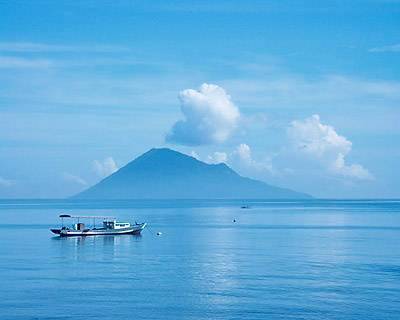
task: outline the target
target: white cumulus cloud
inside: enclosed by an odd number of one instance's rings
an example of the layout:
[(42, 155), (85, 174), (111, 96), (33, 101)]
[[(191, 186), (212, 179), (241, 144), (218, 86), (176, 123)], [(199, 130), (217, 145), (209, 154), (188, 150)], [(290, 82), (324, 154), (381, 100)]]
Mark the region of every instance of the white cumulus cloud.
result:
[(231, 163), (237, 166), (246, 172), (254, 176), (261, 175), (272, 174), (276, 173), (272, 166), (271, 159), (269, 158), (265, 158), (261, 160), (256, 160), (253, 156), (251, 147), (248, 144), (242, 143), (237, 146), (230, 156)]
[(271, 159), (267, 158), (260, 160), (256, 160), (253, 156), (252, 151), (249, 145), (243, 143), (233, 148), (235, 149), (228, 153), (224, 152), (219, 152), (217, 151), (207, 156), (207, 162), (216, 164), (219, 163), (225, 163), (227, 164), (240, 173), (246, 176), (250, 176), (258, 178), (267, 176), (275, 173), (272, 167)]
[(244, 163), (248, 164), (252, 164), (254, 161), (252, 158), (251, 150), (249, 146), (249, 145), (243, 143), (236, 147), (234, 154), (235, 155)]
[(208, 157), (207, 158), (209, 163), (216, 163), (214, 164), (222, 163), (226, 163), (228, 160), (228, 154), (224, 152), (219, 152), (217, 151), (212, 154), (213, 155), (208, 155)]
[(371, 179), (372, 175), (367, 170), (358, 164), (347, 164), (345, 158), (352, 148), (352, 143), (343, 136), (339, 135), (332, 126), (321, 123), (319, 115), (314, 115), (304, 120), (297, 120), (293, 121), (288, 129), (288, 135), (296, 151), (320, 162), (332, 173), (348, 177), (360, 179)]
[(84, 186), (88, 185), (88, 183), (84, 179), (79, 176), (71, 174), (72, 173), (64, 172), (63, 175), (64, 180), (77, 184)]
[(94, 170), (98, 176), (102, 178), (106, 177), (110, 175), (118, 170), (118, 167), (116, 163), (112, 157), (108, 157), (103, 160), (94, 160), (93, 162), (93, 166)]
[(188, 89), (180, 92), (179, 98), (184, 119), (180, 120), (175, 123), (166, 137), (166, 141), (187, 145), (202, 145), (220, 143), (226, 141), (237, 127), (240, 117), (240, 113), (238, 109), (231, 100), (231, 97), (226, 93), (224, 89), (216, 85), (203, 83), (198, 90)]
[(194, 158), (198, 160), (200, 160), (200, 156), (199, 155), (196, 151), (192, 150), (189, 155)]
[(354, 164), (348, 165), (345, 164), (345, 157), (344, 155), (340, 153), (337, 158), (334, 164), (333, 165), (332, 170), (339, 173), (344, 176), (353, 177), (355, 177), (361, 179), (370, 179), (373, 177), (372, 176), (367, 169), (366, 169), (362, 166), (358, 164)]

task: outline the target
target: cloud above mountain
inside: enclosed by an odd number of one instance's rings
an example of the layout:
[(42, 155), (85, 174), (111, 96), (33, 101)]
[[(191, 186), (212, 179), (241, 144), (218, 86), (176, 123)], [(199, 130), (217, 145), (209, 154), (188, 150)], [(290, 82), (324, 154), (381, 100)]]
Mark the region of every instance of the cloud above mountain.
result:
[(216, 85), (203, 83), (198, 90), (188, 89), (181, 91), (179, 95), (179, 99), (181, 104), (181, 110), (184, 118), (175, 123), (166, 137), (166, 141), (171, 143), (194, 146), (198, 145), (217, 144), (225, 142), (237, 128), (241, 116), (238, 108), (235, 106), (230, 97), (222, 87)]
[(292, 147), (296, 153), (302, 154), (312, 161), (317, 161), (331, 173), (334, 174), (363, 180), (368, 179), (372, 179), (372, 176), (367, 169), (358, 164), (346, 164), (346, 157), (350, 152), (352, 148), (352, 142), (343, 136), (339, 135), (332, 126), (321, 123), (320, 116), (315, 114), (310, 117), (303, 120), (298, 120), (292, 121), (287, 131)]
[(219, 163), (226, 163), (228, 160), (228, 154), (224, 152), (219, 152), (217, 151), (207, 157), (207, 162), (210, 163), (218, 164)]
[(118, 167), (116, 163), (112, 157), (108, 157), (103, 160), (94, 160), (93, 162), (93, 166), (94, 170), (99, 177), (104, 178), (110, 175), (118, 170)]
[(206, 162), (211, 163), (226, 163), (245, 175), (261, 178), (269, 175), (274, 174), (272, 166), (271, 159), (264, 157), (261, 161), (254, 158), (252, 150), (250, 146), (245, 143), (241, 143), (234, 148), (232, 152), (221, 152), (217, 151), (213, 153), (208, 155)]
[(83, 186), (87, 186), (88, 184), (86, 180), (85, 180), (81, 177), (77, 175), (72, 174), (67, 172), (64, 172), (62, 176), (65, 181), (76, 184)]

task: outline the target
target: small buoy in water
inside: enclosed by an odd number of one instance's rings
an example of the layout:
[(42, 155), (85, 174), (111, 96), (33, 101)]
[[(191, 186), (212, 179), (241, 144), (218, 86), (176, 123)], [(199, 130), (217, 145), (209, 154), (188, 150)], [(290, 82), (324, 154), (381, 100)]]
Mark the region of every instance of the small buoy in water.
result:
[(158, 237), (159, 236), (162, 235), (162, 232), (157, 232)]
[(236, 219), (233, 219), (233, 222), (236, 222)]

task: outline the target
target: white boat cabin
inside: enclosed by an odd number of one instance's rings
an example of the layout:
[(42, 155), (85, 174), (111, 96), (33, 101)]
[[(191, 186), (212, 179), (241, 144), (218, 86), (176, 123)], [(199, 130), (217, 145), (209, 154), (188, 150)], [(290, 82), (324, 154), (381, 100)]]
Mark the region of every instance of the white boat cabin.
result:
[(103, 227), (106, 229), (122, 229), (129, 228), (131, 226), (130, 223), (122, 222), (118, 222), (114, 220), (112, 221), (103, 221)]

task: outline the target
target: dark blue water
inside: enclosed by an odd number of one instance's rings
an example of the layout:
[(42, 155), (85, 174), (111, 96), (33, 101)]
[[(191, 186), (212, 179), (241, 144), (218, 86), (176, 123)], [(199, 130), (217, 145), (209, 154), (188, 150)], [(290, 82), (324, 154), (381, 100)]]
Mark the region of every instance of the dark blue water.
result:
[[(400, 319), (400, 201), (333, 201), (253, 202), (250, 209), (240, 209), (241, 201), (149, 201), (79, 202), (16, 200), (2, 200), (0, 204), (0, 319), (315, 319)], [(57, 217), (60, 212), (88, 215), (112, 215), (124, 220), (149, 222), (149, 228), (140, 236), (112, 236), (77, 238), (54, 238), (48, 229), (59, 222)]]

